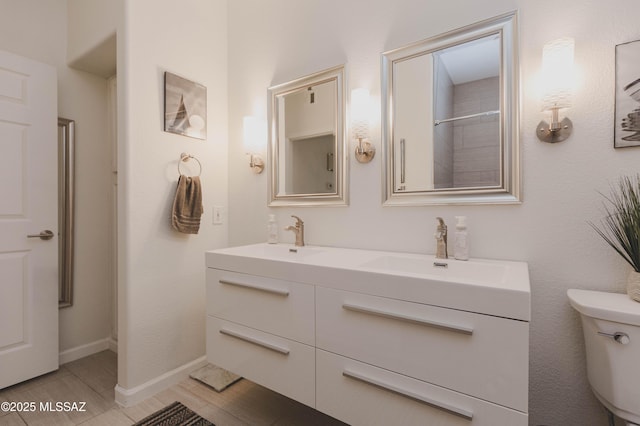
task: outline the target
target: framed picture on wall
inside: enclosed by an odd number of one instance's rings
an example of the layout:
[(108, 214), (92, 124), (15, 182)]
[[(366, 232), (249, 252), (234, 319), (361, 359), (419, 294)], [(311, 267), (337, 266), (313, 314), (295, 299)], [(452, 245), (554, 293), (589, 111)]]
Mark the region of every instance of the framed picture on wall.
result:
[(173, 74), (169, 72), (165, 72), (164, 76), (165, 80), (164, 113), (164, 131), (200, 139), (206, 139), (207, 127), (206, 119), (207, 115), (206, 94), (206, 87), (202, 85)]
[(617, 45), (615, 49), (615, 105), (614, 148), (640, 146), (640, 40)]

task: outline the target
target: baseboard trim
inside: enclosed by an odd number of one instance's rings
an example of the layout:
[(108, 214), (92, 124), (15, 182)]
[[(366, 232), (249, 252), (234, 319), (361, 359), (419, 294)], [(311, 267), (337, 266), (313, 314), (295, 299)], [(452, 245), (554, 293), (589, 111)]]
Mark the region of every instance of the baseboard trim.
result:
[(108, 349), (111, 349), (110, 338), (105, 338), (87, 344), (72, 348), (66, 350), (59, 353), (59, 366), (76, 360)]
[(192, 361), (133, 388), (129, 389), (124, 388), (119, 385), (115, 386), (115, 400), (121, 407), (128, 407), (136, 404), (174, 385), (187, 378), (191, 372), (207, 364), (206, 355)]
[(114, 338), (109, 338), (108, 341), (109, 348), (108, 349), (117, 354), (118, 352), (118, 344), (117, 340), (113, 339)]

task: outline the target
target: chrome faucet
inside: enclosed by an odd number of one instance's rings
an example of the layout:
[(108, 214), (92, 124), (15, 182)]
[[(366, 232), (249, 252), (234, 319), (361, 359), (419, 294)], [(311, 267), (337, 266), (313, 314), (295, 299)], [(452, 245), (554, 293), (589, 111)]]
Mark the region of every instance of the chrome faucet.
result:
[(283, 229), (290, 231), (294, 231), (296, 238), (295, 242), (295, 246), (301, 247), (305, 245), (304, 240), (304, 222), (297, 216), (291, 214), (291, 217), (295, 218), (296, 222), (295, 226), (288, 226)]
[(436, 258), (441, 259), (448, 259), (447, 248), (447, 227), (444, 221), (441, 217), (436, 217), (438, 224), (436, 232), (434, 236), (436, 240)]

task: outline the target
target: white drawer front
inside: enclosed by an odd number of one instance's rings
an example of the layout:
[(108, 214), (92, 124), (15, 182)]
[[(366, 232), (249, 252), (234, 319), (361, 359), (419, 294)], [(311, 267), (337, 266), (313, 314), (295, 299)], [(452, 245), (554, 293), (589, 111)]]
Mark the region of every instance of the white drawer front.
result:
[(241, 324), (310, 345), (314, 345), (315, 340), (314, 327), (314, 286), (213, 269), (209, 268), (207, 272), (207, 314)]
[(526, 414), (471, 397), (350, 359), (317, 349), (316, 353), (317, 371), (317, 409), (354, 426), (396, 425), (411, 426), (437, 425), (458, 426), (527, 426), (529, 418)]
[(466, 312), (317, 287), (316, 292), (317, 305), (316, 320), (316, 331), (317, 347), (393, 371), (525, 412), (528, 412), (528, 323)]
[(309, 346), (212, 317), (207, 316), (207, 360), (212, 363), (311, 407), (315, 407), (315, 349)]

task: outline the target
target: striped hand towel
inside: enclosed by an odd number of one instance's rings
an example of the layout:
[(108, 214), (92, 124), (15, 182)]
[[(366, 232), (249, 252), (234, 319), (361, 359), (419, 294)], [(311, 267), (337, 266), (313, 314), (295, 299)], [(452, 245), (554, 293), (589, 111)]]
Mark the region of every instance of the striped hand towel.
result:
[(176, 191), (172, 212), (172, 227), (180, 232), (190, 234), (197, 234), (199, 230), (201, 217), (203, 213), (202, 194), (201, 182), (198, 176), (189, 177), (184, 175), (180, 175)]

